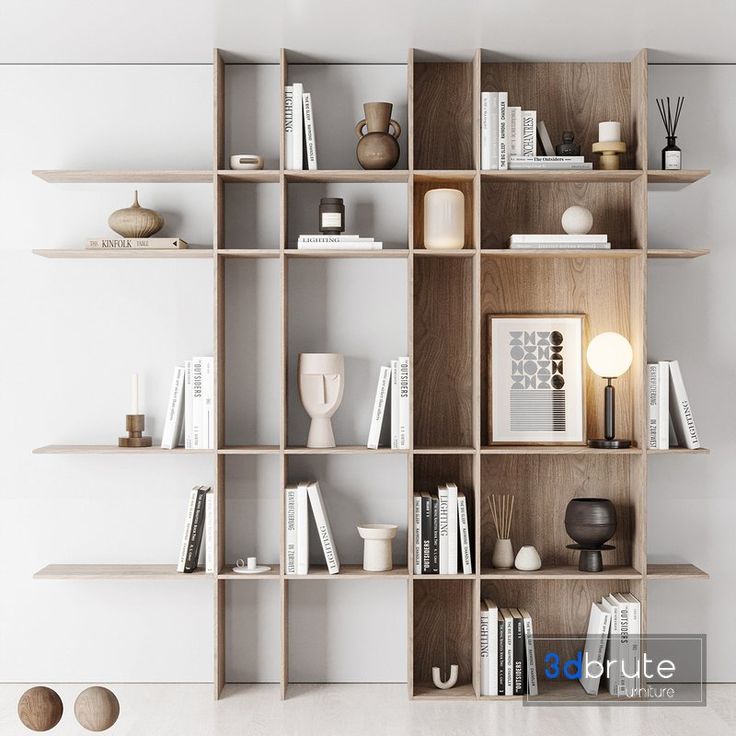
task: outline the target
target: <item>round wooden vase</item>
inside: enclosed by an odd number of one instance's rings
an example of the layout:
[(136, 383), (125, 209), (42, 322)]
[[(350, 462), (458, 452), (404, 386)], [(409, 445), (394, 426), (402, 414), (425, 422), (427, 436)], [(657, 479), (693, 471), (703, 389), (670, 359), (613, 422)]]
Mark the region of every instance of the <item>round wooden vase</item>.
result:
[(138, 200), (138, 192), (135, 191), (133, 204), (127, 208), (117, 210), (110, 215), (108, 223), (112, 230), (125, 238), (148, 238), (158, 232), (164, 226), (164, 219), (158, 212), (140, 206)]
[[(385, 102), (372, 102), (363, 104), (365, 117), (355, 125), (355, 131), (359, 141), (356, 151), (358, 161), (362, 168), (372, 170), (381, 170), (392, 169), (398, 161), (400, 150), (397, 140), (401, 133), (401, 129), (397, 121), (391, 119), (392, 104)], [(365, 126), (366, 132), (362, 132)]]

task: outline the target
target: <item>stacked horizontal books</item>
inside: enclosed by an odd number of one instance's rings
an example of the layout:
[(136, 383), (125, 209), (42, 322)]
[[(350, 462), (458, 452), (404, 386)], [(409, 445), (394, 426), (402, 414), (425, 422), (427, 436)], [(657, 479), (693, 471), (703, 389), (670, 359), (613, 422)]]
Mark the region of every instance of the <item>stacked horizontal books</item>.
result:
[(307, 575), (309, 571), (309, 507), (311, 506), (313, 520), (316, 526), (329, 574), (337, 574), (340, 570), (339, 556), (334, 541), (325, 504), (317, 481), (303, 481), (296, 484), (287, 485), (285, 491), (285, 529), (286, 551), (286, 574), (295, 575)]
[(362, 237), (358, 235), (339, 235), (308, 234), (298, 236), (297, 248), (301, 250), (330, 250), (339, 251), (343, 250), (347, 251), (356, 250), (380, 250), (384, 247), (382, 241), (376, 241), (371, 237)]
[(198, 568), (202, 550), (204, 550), (205, 568), (206, 573), (214, 573), (214, 496), (210, 486), (193, 486), (188, 501), (184, 529), (177, 566), (177, 572), (189, 573), (193, 572)]
[(481, 601), (480, 622), (480, 695), (488, 696), (538, 695), (538, 686), (532, 617), (524, 608), (499, 608), (493, 600), (485, 599)]
[(671, 445), (689, 449), (699, 449), (701, 445), (678, 360), (648, 363), (648, 394), (649, 422), (648, 445), (649, 449), (668, 449)]
[(473, 544), (470, 506), (464, 493), (459, 491), (456, 483), (446, 483), (438, 486), (437, 492), (415, 492), (413, 498), (414, 554), (414, 571), (415, 575), (436, 574), (458, 574), (458, 568), (462, 565), (462, 574), (472, 575)]
[(509, 241), (509, 249), (565, 250), (569, 249), (590, 250), (596, 250), (611, 249), (611, 244), (608, 240), (608, 236), (604, 234), (512, 234)]
[(88, 239), (86, 249), (97, 250), (173, 250), (188, 249), (188, 243), (178, 238), (119, 238), (102, 238)]
[(214, 449), (214, 361), (212, 357), (195, 357), (190, 360), (185, 361), (184, 365), (175, 367), (167, 406), (161, 445), (165, 449), (173, 449), (178, 446), (183, 446), (187, 449)]
[[(529, 169), (577, 169), (581, 170), (592, 169), (592, 163), (585, 161), (583, 156), (557, 156), (544, 121), (537, 122), (537, 110), (524, 110), (519, 106), (508, 106), (508, 92), (481, 92), (481, 169), (486, 170)], [(538, 155), (538, 146), (544, 155)]]
[(302, 170), (306, 167), (310, 170), (317, 170), (317, 149), (311, 93), (304, 91), (302, 82), (285, 86), (284, 97), (284, 130), (286, 170)]
[(391, 432), (390, 445), (392, 449), (409, 449), (409, 419), (410, 409), (409, 404), (410, 362), (408, 357), (404, 356), (390, 361), (390, 366), (381, 366), (379, 374), (369, 430), (367, 444), (368, 449), (378, 449), (387, 405), (390, 406), (390, 422)]

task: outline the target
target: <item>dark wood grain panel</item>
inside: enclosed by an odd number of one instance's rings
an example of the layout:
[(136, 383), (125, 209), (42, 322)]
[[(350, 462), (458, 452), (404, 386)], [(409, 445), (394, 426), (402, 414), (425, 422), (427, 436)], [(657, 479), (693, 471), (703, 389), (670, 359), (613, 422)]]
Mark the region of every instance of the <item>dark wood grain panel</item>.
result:
[[(481, 247), (486, 248), (507, 248), (511, 234), (541, 233), (546, 234), (563, 233), (561, 218), (565, 210), (572, 205), (580, 205), (589, 209), (593, 216), (592, 233), (607, 234), (613, 248), (628, 248), (632, 246), (631, 215), (631, 185), (627, 183), (594, 183), (561, 181), (553, 182), (501, 182), (493, 180), (483, 180), (481, 187)], [(633, 242), (640, 243), (642, 238), (638, 238)]]
[(415, 63), (413, 96), (414, 116), (414, 139), (413, 144), (415, 169), (473, 169), (473, 127), (472, 122), (473, 100), (473, 63)]
[(424, 197), (429, 190), (441, 188), (459, 189), (464, 195), (464, 224), (465, 228), (464, 243), (464, 248), (469, 249), (476, 245), (474, 237), (474, 181), (451, 179), (440, 179), (429, 181), (415, 179), (413, 187), (413, 212), (414, 234), (414, 248), (425, 250), (424, 241)]
[[(488, 444), (491, 438), (487, 407), (490, 387), (487, 331), (485, 327), (488, 316), (494, 314), (586, 314), (584, 345), (594, 336), (605, 331), (617, 331), (638, 343), (642, 327), (641, 301), (632, 296), (632, 289), (642, 289), (639, 278), (632, 278), (630, 259), (602, 258), (508, 258), (486, 255), (481, 260), (481, 407), (481, 436), (483, 444)], [(642, 442), (641, 428), (634, 418), (635, 401), (643, 397), (641, 357), (635, 355), (635, 363), (630, 371), (616, 380), (616, 416), (617, 436)], [(603, 379), (597, 377), (584, 363), (586, 420), (588, 436), (595, 437), (601, 434), (603, 426)]]
[(472, 683), (473, 616), (475, 605), (473, 591), (474, 581), (448, 580), (414, 581), (413, 659), (415, 688), (424, 688), (432, 683), (432, 666), (439, 666), (445, 679), (449, 674), (449, 666), (456, 663), (459, 667), (458, 686)]
[[(627, 63), (486, 63), (481, 66), (481, 91), (509, 91), (509, 105), (537, 111), (537, 119), (546, 123), (553, 144), (561, 143), (563, 130), (574, 131), (576, 143), (580, 143), (587, 160), (594, 160), (591, 148), (593, 143), (598, 141), (598, 122), (611, 120), (620, 121), (622, 125), (622, 137), (628, 145), (628, 152), (621, 156), (620, 167), (624, 169), (634, 168), (637, 142), (633, 134), (631, 116), (631, 65)], [(597, 161), (593, 165), (598, 168)]]
[(635, 533), (637, 491), (630, 486), (630, 468), (633, 463), (641, 463), (641, 456), (594, 455), (590, 456), (560, 455), (488, 455), (482, 457), (480, 501), (481, 527), (481, 568), (490, 568), (496, 534), (489, 508), (490, 494), (513, 494), (515, 498), (511, 537), (515, 552), (523, 545), (534, 545), (542, 558), (543, 566), (578, 565), (578, 553), (565, 547), (574, 541), (566, 534), (564, 520), (567, 504), (574, 497), (608, 498), (615, 504), (617, 515), (617, 530), (610, 543), (616, 546), (615, 550), (604, 553), (604, 565), (631, 565)]
[(414, 261), (414, 303), (413, 307), (414, 367), (414, 443), (416, 447), (441, 446), (470, 446), (472, 442), (472, 381), (473, 351), (472, 314), (472, 259), (424, 258)]

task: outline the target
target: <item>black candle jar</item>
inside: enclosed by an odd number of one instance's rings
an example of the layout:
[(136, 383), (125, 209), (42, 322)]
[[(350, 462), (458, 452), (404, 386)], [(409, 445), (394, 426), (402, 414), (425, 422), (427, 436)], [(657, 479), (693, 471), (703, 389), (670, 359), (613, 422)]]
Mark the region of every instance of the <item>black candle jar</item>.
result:
[(336, 235), (343, 233), (345, 228), (345, 210), (344, 203), (342, 198), (321, 198), (319, 209), (319, 232), (323, 234)]

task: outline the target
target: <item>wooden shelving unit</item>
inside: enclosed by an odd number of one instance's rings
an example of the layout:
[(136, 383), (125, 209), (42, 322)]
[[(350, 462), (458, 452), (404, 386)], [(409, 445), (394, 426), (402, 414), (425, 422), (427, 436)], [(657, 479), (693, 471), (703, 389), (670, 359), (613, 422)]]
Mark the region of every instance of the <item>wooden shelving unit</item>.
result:
[[(647, 52), (643, 51), (630, 63), (498, 63), (479, 50), (465, 62), (438, 60), (410, 50), (406, 66), (407, 125), (400, 142), (408, 156), (404, 170), (368, 171), (353, 168), (352, 149), (342, 157), (343, 167), (314, 171), (286, 171), (283, 138), (266, 171), (229, 171), (226, 167), (231, 145), (226, 135), (228, 66), (218, 50), (214, 57), (214, 157), (209, 171), (34, 171), (48, 182), (209, 182), (215, 188), (213, 249), (183, 251), (162, 257), (211, 259), (215, 267), (216, 451), (210, 451), (215, 465), (216, 535), (216, 575), (176, 575), (168, 565), (50, 565), (35, 575), (45, 579), (211, 579), (215, 588), (215, 697), (226, 684), (227, 633), (226, 592), (233, 581), (269, 581), (280, 588), (280, 691), (285, 697), (289, 682), (289, 593), (292, 586), (330, 581), (393, 579), (408, 587), (408, 694), (416, 699), (479, 699), (479, 609), (481, 597), (530, 610), (536, 631), (578, 635), (585, 630), (590, 602), (614, 590), (636, 594), (646, 613), (648, 580), (701, 578), (707, 575), (691, 565), (646, 565), (647, 462), (650, 454), (681, 454), (686, 450), (646, 451), (646, 278), (648, 258), (694, 258), (706, 253), (700, 250), (647, 249), (648, 185), (689, 184), (707, 175), (708, 171), (647, 172)], [(342, 259), (352, 259), (359, 269), (405, 268), (406, 351), (412, 362), (410, 450), (371, 450), (353, 444), (326, 450), (307, 449), (291, 427), (288, 408), (294, 397), (291, 286), (305, 267), (328, 269)], [(307, 576), (284, 575), (283, 532), (279, 560), (265, 576), (236, 575), (226, 552), (227, 464), (242, 455), (278, 463), (279, 487), (295, 480), (305, 461), (382, 462), (393, 456), (405, 460), (406, 476), (398, 481), (408, 540), (390, 574), (367, 574), (357, 560), (346, 560), (337, 577), (314, 565)], [(633, 367), (617, 384), (618, 430), (635, 442), (629, 451), (610, 451), (568, 446), (493, 446), (486, 411), (489, 396), (486, 318), (493, 313), (586, 313), (588, 334), (614, 329), (628, 336), (635, 350)], [(232, 406), (225, 377), (231, 356), (227, 299), (230, 269), (243, 267), (258, 273), (268, 266), (279, 317), (277, 430), (269, 445), (230, 440), (226, 421)], [(538, 110), (555, 138), (569, 128), (588, 153), (600, 120), (621, 120), (628, 147), (620, 171), (480, 171), (480, 91), (508, 90), (511, 103)], [(348, 253), (300, 252), (294, 248), (297, 209), (314, 186), (400, 187), (406, 202), (406, 239), (385, 250)], [(429, 489), (451, 478), (457, 482), (473, 509), (475, 545), (472, 575), (422, 576), (413, 574), (412, 491)], [(620, 521), (601, 574), (579, 573), (561, 518), (570, 497), (584, 493), (612, 498)], [(506, 245), (512, 232), (557, 232), (562, 211), (572, 203), (591, 208), (598, 229), (609, 234), (611, 251), (512, 252)], [(491, 569), (493, 534), (486, 498), (500, 488), (515, 489), (516, 507), (512, 538), (538, 547), (545, 566), (535, 574)], [(465, 248), (454, 252), (427, 251), (423, 245), (423, 196), (430, 189), (445, 185), (462, 190), (466, 201)], [(227, 228), (238, 210), (225, 205), (231, 189), (275, 195), (279, 211), (269, 237), (232, 238)], [(43, 454), (165, 454), (157, 448), (135, 451), (96, 445), (50, 445), (34, 451)], [(586, 376), (586, 421), (591, 432), (603, 423), (600, 379)], [(447, 658), (460, 666), (459, 685), (447, 692), (432, 687), (431, 667)], [(280, 101), (291, 73), (289, 53), (281, 51), (278, 82), (268, 94)], [(44, 257), (132, 257), (126, 254), (36, 250)], [(247, 105), (257, 105), (263, 90), (252, 86)], [(279, 524), (283, 530), (284, 497), (280, 491)], [(283, 113), (272, 124), (283, 130)]]

